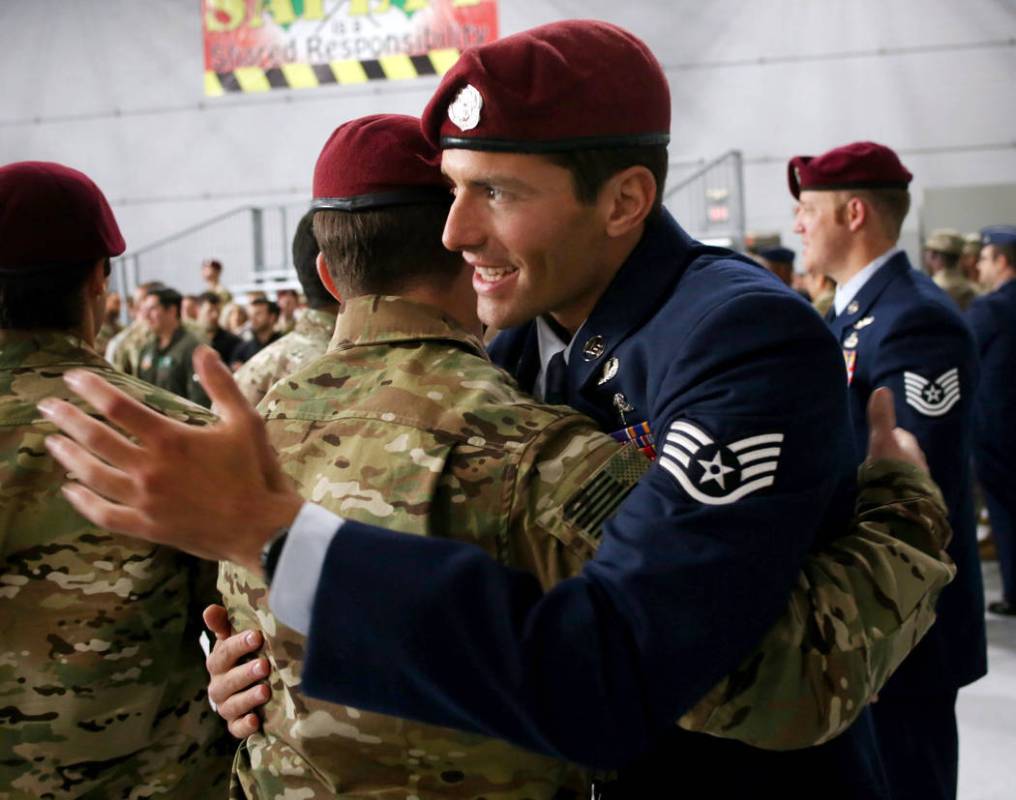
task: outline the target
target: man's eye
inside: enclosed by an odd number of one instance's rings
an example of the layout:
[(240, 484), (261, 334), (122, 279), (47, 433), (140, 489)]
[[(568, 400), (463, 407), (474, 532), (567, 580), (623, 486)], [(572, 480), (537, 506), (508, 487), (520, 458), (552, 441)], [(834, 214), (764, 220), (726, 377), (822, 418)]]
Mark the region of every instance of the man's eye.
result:
[(503, 191), (499, 188), (491, 186), (487, 186), (485, 190), (488, 199), (493, 200), (498, 200), (502, 199), (503, 195)]

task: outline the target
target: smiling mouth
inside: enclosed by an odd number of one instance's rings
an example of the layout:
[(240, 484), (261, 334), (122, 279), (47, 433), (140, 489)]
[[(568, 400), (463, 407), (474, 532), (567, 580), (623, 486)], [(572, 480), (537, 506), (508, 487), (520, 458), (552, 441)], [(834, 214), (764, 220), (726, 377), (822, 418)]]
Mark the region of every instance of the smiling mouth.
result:
[(474, 265), (474, 275), (481, 281), (485, 283), (495, 283), (514, 273), (518, 272), (518, 268), (509, 266), (497, 267), (489, 267)]

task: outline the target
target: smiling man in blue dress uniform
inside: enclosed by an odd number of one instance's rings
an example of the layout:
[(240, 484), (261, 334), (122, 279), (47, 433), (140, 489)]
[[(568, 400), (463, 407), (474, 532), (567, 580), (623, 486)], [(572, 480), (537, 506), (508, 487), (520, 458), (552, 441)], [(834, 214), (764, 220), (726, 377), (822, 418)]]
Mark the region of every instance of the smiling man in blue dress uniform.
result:
[(795, 230), (803, 237), (805, 267), (823, 272), (837, 282), (834, 306), (827, 317), (846, 361), (855, 440), (862, 448), (868, 433), (864, 410), (872, 391), (883, 385), (894, 390), (898, 422), (916, 435), (927, 456), (932, 475), (942, 488), (955, 534), (948, 551), (957, 564), (958, 576), (940, 597), (938, 622), (883, 690), (873, 709), (883, 761), (896, 798), (954, 798), (956, 793), (958, 750), (955, 705), (957, 689), (986, 674), (983, 588), (976, 546), (970, 463), (972, 410), (977, 378), (977, 355), (972, 335), (954, 303), (930, 278), (912, 268), (905, 253), (896, 245), (909, 205), (908, 186), (912, 176), (890, 148), (871, 142), (856, 142), (819, 155), (794, 157), (788, 165), (790, 190), (798, 201)]

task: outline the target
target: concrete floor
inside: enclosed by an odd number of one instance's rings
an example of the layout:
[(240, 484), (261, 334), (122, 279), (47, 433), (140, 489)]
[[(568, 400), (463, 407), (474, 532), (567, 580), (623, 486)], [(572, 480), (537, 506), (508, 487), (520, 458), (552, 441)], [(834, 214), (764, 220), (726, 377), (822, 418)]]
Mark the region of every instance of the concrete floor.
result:
[[(989, 672), (984, 678), (960, 691), (957, 710), (960, 730), (959, 800), (1016, 800), (1016, 618), (1005, 618), (987, 614)], [(987, 562), (984, 571), (986, 597), (989, 601), (1000, 598), (1001, 592), (997, 562)]]

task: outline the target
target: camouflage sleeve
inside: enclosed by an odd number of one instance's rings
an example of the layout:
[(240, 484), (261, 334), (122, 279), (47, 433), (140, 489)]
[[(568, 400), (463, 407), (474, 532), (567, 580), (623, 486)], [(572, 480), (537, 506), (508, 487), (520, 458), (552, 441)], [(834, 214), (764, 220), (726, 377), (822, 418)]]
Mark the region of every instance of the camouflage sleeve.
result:
[(529, 570), (538, 577), (544, 589), (580, 572), (585, 562), (591, 558), (599, 543), (602, 523), (609, 518), (649, 467), (650, 461), (633, 446), (622, 446), (595, 427), (591, 420), (577, 415), (568, 415), (547, 426), (526, 448), (521, 457), (512, 490), (512, 535), (513, 565)]
[(765, 749), (788, 750), (823, 743), (844, 731), (934, 623), (936, 599), (956, 572), (944, 549), (951, 535), (945, 504), (937, 487), (925, 473), (899, 462), (883, 461), (860, 469), (856, 515), (847, 534), (807, 559), (783, 616), (736, 671), (722, 679), (677, 724), (686, 729), (739, 740)]

